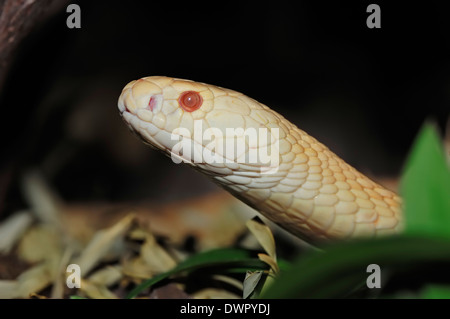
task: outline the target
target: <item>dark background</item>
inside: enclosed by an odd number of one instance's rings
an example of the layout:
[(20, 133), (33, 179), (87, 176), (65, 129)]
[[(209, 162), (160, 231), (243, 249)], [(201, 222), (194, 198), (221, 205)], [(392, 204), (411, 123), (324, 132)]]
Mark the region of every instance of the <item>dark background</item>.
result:
[(450, 21), (446, 8), (439, 2), (428, 2), (417, 5), (404, 1), (399, 2), (375, 1), (381, 8), (382, 29), (367, 29), (366, 22), (368, 1), (329, 1), (253, 2), (161, 3), (157, 1), (72, 1), (81, 5), (82, 29), (67, 29), (66, 24), (67, 12), (61, 12), (32, 32), (19, 49), (0, 98), (1, 116), (0, 128), (3, 203), (0, 214), (25, 205), (19, 192), (20, 177), (26, 169), (37, 167), (66, 201), (176, 200), (214, 190), (216, 186), (189, 168), (175, 164), (136, 139), (121, 121), (117, 108), (117, 100), (123, 86), (130, 81), (144, 76), (163, 75), (190, 79), (226, 87), (242, 92), (266, 104), (327, 145), (348, 162), (364, 172), (377, 176), (400, 174), (407, 153), (419, 128), (428, 117), (436, 120), (443, 132), (450, 111)]

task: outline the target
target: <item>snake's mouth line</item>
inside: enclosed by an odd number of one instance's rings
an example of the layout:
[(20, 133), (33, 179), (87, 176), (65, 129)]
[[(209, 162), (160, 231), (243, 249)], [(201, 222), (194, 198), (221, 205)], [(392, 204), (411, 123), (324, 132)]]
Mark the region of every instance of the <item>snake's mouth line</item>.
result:
[(169, 155), (174, 163), (178, 164), (182, 162), (197, 165), (208, 164), (212, 166), (227, 164), (244, 164), (254, 167), (258, 167), (261, 174), (274, 174), (278, 171), (280, 163), (279, 138), (279, 129), (256, 128), (226, 128), (226, 136), (219, 128), (209, 127), (203, 130), (202, 120), (195, 120), (193, 133), (185, 127), (177, 127), (172, 132), (156, 127), (153, 123), (144, 121), (126, 108), (119, 113), (132, 131), (139, 135), (142, 139), (150, 144), (155, 144)]

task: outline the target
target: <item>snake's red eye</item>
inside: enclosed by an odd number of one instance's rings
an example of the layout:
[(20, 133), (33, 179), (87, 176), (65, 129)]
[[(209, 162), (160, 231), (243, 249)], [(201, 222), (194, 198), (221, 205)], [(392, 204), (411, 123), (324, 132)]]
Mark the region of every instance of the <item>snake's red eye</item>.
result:
[(203, 98), (202, 97), (198, 92), (192, 91), (186, 91), (182, 93), (181, 93), (178, 99), (179, 104), (184, 110), (188, 112), (192, 112), (200, 108), (203, 102)]

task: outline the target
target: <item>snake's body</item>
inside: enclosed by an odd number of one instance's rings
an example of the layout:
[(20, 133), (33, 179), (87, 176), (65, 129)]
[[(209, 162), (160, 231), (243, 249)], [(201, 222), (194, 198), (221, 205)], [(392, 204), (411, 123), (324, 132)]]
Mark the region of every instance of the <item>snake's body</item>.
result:
[[(236, 153), (233, 163), (189, 163), (195, 168), (206, 174), (231, 193), (257, 210), (271, 220), (297, 236), (312, 241), (326, 239), (360, 237), (371, 237), (398, 233), (402, 228), (402, 202), (399, 196), (376, 183), (352, 167), (322, 144), (268, 107), (238, 92), (202, 83), (166, 77), (147, 77), (129, 83), (123, 90), (118, 103), (122, 117), (132, 130), (136, 133), (147, 143), (170, 156), (172, 149), (177, 142), (171, 139), (171, 133), (177, 128), (183, 127), (194, 134), (194, 120), (201, 121), (204, 128), (214, 127), (220, 129), (226, 138), (226, 128), (279, 128), (279, 138), (277, 145), (279, 153), (279, 165), (276, 173), (266, 174), (261, 171), (261, 163), (239, 163)], [(201, 97), (201, 107), (191, 112), (180, 107), (180, 95), (184, 92), (197, 92)], [(205, 149), (209, 141), (192, 143)], [(253, 146), (247, 142), (244, 152), (248, 153)]]

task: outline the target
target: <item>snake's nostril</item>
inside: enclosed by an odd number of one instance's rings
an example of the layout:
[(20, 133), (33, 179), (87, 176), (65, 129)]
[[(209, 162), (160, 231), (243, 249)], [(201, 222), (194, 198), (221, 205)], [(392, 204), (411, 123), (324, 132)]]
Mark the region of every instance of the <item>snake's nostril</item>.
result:
[(149, 101), (148, 108), (153, 112), (154, 109), (157, 105), (157, 98), (156, 100), (155, 96), (152, 96)]
[(163, 101), (162, 100), (163, 98), (161, 94), (154, 94), (156, 95), (152, 95), (146, 108), (147, 109), (154, 113), (161, 111)]

